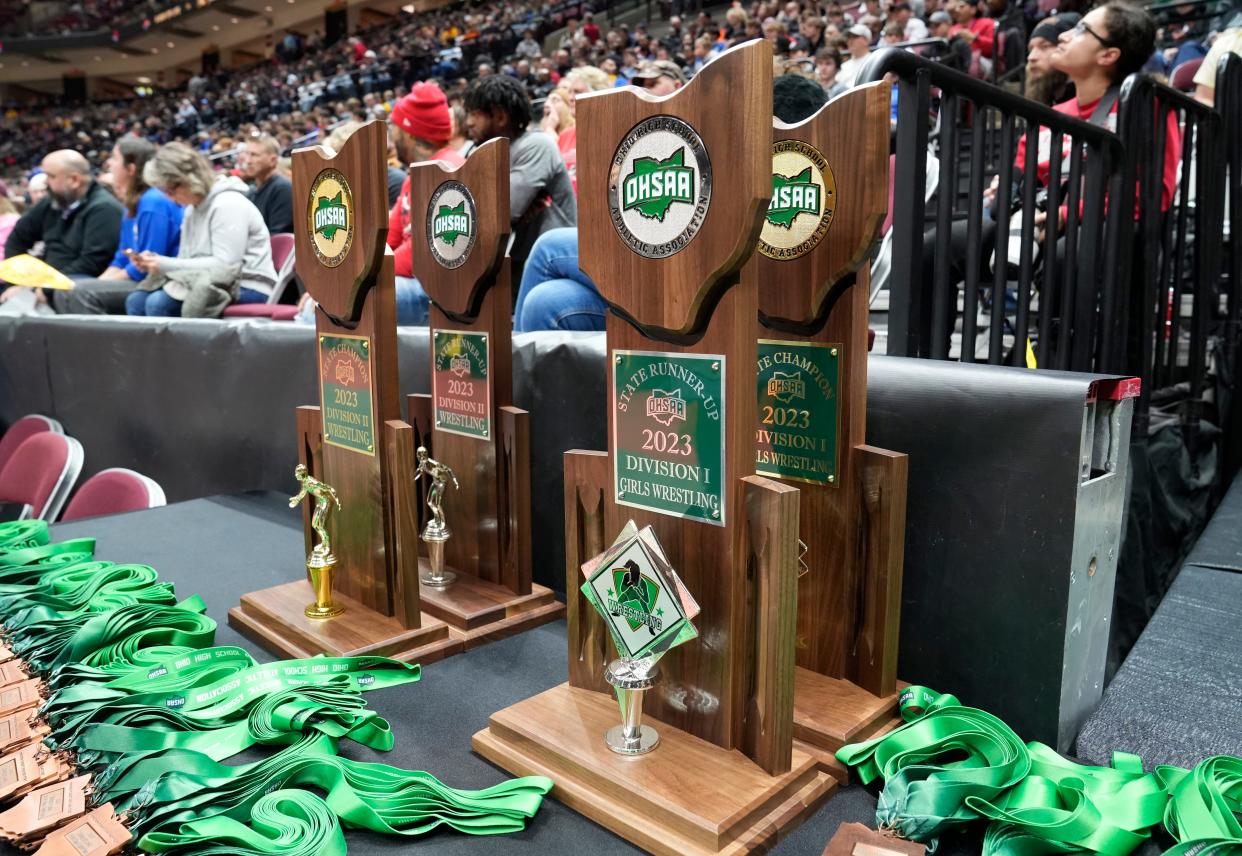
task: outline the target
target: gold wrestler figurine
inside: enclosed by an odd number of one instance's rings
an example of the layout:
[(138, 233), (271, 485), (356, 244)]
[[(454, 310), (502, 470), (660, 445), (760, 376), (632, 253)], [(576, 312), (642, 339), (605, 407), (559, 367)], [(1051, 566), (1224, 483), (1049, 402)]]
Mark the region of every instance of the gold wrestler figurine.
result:
[(322, 546), (322, 554), (331, 555), (330, 539), (325, 527), (328, 514), (333, 503), (339, 511), (341, 505), (335, 490), (329, 485), (309, 475), (305, 465), (299, 464), (295, 469), (295, 476), (301, 487), (299, 493), (289, 499), (289, 507), (295, 507), (309, 495), (315, 498), (315, 506), (312, 516), (311, 524), (313, 531), (319, 536), (320, 544), (313, 548), (318, 551)]
[(311, 528), (318, 535), (319, 543), (314, 545), (306, 563), (308, 578), (315, 596), (315, 602), (305, 608), (305, 616), (317, 619), (331, 618), (344, 612), (344, 607), (332, 602), (331, 592), (336, 560), (331, 551), (330, 538), (326, 529), (327, 518), (334, 504), (339, 511), (341, 504), (334, 488), (310, 475), (305, 465), (299, 464), (295, 469), (295, 477), (300, 485), (300, 492), (289, 499), (289, 507), (295, 507), (309, 496), (314, 498), (315, 505), (311, 520)]
[(418, 464), (414, 477), (416, 482), (425, 474), (430, 482), (426, 503), (433, 516), (427, 523), (420, 537), (427, 546), (430, 567), (420, 571), (420, 581), (425, 585), (440, 588), (450, 585), (456, 578), (455, 572), (445, 570), (444, 544), (452, 536), (441, 508), (446, 483), (450, 478), (457, 489), (460, 485), (452, 469), (430, 457), (425, 447), (419, 446), (416, 452)]

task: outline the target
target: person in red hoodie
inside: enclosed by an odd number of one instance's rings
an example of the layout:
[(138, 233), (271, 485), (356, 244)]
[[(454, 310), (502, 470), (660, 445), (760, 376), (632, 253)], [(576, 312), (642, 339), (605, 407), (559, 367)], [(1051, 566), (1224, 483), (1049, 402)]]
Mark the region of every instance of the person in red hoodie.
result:
[(955, 36), (967, 41), (971, 49), (973, 59), (970, 72), (973, 76), (986, 78), (990, 72), (994, 52), (996, 29), (996, 20), (982, 16), (977, 0), (951, 0), (947, 8), (955, 23), (950, 30), (950, 37)]
[[(449, 143), (453, 131), (448, 103), (444, 92), (434, 83), (416, 83), (409, 93), (395, 103), (389, 119), (390, 131), (398, 157), (405, 164), (435, 160), (452, 167), (461, 166), (466, 161)], [(429, 299), (412, 270), (410, 191), (410, 180), (407, 175), (396, 203), (391, 208), (389, 217), (388, 244), (394, 251), (394, 267), (396, 282), (397, 322), (401, 325), (426, 325), (428, 316)]]

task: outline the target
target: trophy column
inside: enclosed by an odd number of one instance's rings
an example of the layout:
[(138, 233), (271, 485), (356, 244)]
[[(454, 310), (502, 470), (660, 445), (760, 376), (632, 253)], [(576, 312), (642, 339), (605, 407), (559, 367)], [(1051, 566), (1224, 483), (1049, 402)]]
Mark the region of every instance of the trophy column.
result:
[(320, 406), (297, 409), (300, 495), (314, 497), (314, 513), (304, 512), (307, 553), (306, 567), (314, 603), (306, 606), (307, 584), (299, 580), (246, 595), (229, 613), (229, 624), (264, 647), (288, 657), (366, 653), (429, 662), (462, 649), (444, 622), (423, 613), (418, 580), (417, 502), (412, 479), (414, 456), (413, 428), (399, 419), (395, 291), (392, 256), (386, 253), (386, 124), (377, 120), (357, 130), (334, 157), (313, 146), (293, 152), (294, 207), (301, 210), (294, 236), (298, 275), (317, 304), (314, 357)]

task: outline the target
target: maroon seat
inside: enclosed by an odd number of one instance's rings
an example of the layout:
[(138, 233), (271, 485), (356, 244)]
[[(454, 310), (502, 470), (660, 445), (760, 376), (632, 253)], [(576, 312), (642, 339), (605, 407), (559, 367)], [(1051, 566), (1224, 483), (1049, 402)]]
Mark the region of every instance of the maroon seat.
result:
[(50, 432), (41, 432), (25, 440), (0, 472), (0, 502), (20, 504), (25, 506), (17, 519), (39, 519), (51, 522), (56, 519), (81, 471), (84, 457), (81, 444), (71, 437)]
[(297, 306), (288, 304), (237, 304), (227, 307), (224, 313), (224, 317), (255, 317), (268, 318), (279, 321), (292, 321), (297, 315)]
[(58, 434), (64, 434), (61, 424), (56, 420), (40, 415), (28, 415), (16, 421), (0, 439), (0, 471), (21, 444), (30, 437), (40, 433), (48, 432)]
[(114, 468), (102, 471), (86, 481), (77, 492), (61, 517), (61, 522), (108, 514), (113, 514), (162, 506), (166, 504), (164, 492), (157, 482), (132, 470), (121, 468)]
[(273, 264), (277, 272), (277, 282), (265, 304), (234, 304), (225, 308), (223, 314), (224, 318), (249, 317), (263, 317), (275, 320), (292, 320), (297, 310), (287, 313), (278, 307), (285, 306), (279, 302), (295, 274), (294, 235), (287, 233), (278, 233), (270, 236)]
[(1195, 87), (1193, 78), (1203, 63), (1203, 58), (1195, 58), (1182, 63), (1173, 69), (1170, 79), (1170, 86), (1178, 91), (1193, 92)]

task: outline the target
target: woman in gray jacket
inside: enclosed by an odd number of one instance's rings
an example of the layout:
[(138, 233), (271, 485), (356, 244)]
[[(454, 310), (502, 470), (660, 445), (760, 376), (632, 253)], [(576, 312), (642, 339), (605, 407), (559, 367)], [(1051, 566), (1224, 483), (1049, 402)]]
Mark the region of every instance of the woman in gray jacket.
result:
[(126, 300), (126, 309), (129, 315), (204, 317), (219, 317), (228, 303), (259, 303), (267, 301), (276, 283), (268, 230), (258, 209), (247, 198), (247, 186), (234, 176), (216, 175), (205, 157), (182, 143), (170, 143), (160, 148), (143, 169), (145, 180), (185, 208), (178, 256), (171, 257), (145, 252), (133, 256), (133, 264), (148, 276)]

